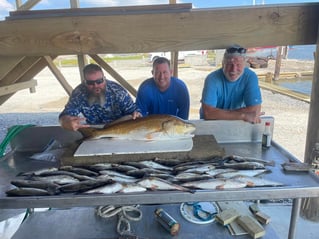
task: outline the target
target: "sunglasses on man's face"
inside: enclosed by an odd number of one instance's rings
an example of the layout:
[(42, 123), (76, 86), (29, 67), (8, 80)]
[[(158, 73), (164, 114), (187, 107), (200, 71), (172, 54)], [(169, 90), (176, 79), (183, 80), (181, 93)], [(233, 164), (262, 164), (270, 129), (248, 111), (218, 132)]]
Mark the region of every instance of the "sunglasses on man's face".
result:
[(245, 54), (246, 53), (246, 49), (244, 48), (240, 48), (232, 47), (230, 48), (229, 48), (225, 51), (229, 54), (237, 53), (241, 54)]
[(85, 80), (85, 83), (88, 85), (93, 85), (97, 84), (98, 85), (103, 83), (104, 81), (104, 77), (96, 80)]

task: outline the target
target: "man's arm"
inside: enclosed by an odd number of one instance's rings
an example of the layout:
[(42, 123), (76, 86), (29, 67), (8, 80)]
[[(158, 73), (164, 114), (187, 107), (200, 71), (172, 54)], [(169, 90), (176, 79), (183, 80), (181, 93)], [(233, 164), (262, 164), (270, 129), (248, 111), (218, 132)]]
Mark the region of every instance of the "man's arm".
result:
[(76, 116), (64, 115), (60, 117), (59, 120), (61, 127), (68, 130), (76, 131), (80, 128), (83, 128), (90, 127), (90, 125), (84, 124), (81, 122), (85, 121), (85, 118)]
[(261, 121), (260, 116), (264, 114), (261, 110), (261, 105), (250, 106), (236, 110), (226, 110), (213, 107), (206, 104), (202, 103), (202, 107), (204, 119), (207, 120), (241, 120), (252, 123), (260, 123)]

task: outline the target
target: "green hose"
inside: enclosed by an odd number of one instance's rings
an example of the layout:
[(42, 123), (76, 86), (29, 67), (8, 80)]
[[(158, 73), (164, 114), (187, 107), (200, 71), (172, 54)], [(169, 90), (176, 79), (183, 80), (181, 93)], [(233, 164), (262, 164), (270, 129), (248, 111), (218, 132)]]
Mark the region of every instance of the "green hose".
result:
[(28, 124), (26, 125), (16, 125), (11, 127), (8, 131), (8, 132), (5, 137), (3, 141), (1, 142), (0, 147), (0, 157), (3, 157), (7, 146), (14, 137), (19, 133), (26, 128), (35, 126), (36, 125)]

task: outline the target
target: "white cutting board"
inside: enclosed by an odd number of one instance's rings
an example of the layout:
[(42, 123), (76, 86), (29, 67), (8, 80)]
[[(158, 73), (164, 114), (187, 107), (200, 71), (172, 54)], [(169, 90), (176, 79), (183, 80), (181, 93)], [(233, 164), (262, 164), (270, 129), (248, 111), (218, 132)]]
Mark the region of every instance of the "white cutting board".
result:
[(91, 140), (83, 141), (78, 148), (74, 154), (74, 157), (81, 156), (109, 155), (120, 154), (134, 154), (153, 153), (176, 152), (181, 152), (188, 151), (192, 150), (193, 145), (193, 141), (191, 137), (187, 138), (179, 139), (151, 141), (131, 140), (120, 139), (110, 138), (104, 138), (95, 140)]

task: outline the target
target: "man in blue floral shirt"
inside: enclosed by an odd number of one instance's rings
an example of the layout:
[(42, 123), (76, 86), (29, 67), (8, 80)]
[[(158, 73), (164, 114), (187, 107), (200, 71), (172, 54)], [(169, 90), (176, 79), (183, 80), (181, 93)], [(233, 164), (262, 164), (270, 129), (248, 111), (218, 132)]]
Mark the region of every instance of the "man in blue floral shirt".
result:
[[(128, 92), (121, 86), (117, 83), (106, 79), (100, 66), (94, 64), (86, 65), (83, 70), (85, 81), (74, 89), (63, 111), (60, 113), (59, 118), (60, 123), (63, 128), (75, 131), (80, 128), (89, 127), (93, 124), (107, 124), (120, 119), (129, 115), (134, 119), (141, 116), (139, 111)], [(81, 113), (84, 117), (79, 116)], [(86, 120), (86, 124), (82, 123)]]

